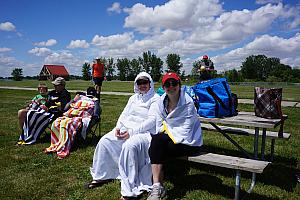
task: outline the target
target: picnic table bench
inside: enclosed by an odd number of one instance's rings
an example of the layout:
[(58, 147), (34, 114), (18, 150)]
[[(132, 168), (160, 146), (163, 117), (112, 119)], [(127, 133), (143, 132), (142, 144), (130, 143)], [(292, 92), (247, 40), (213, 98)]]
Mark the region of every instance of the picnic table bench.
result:
[[(211, 118), (199, 117), (200, 122), (201, 120), (201, 125), (204, 130), (215, 131), (219, 132), (249, 158), (258, 159), (258, 144), (259, 136), (261, 136), (261, 160), (264, 160), (265, 150), (266, 138), (271, 138), (271, 161), (273, 160), (275, 145), (275, 139), (283, 139), (288, 140), (292, 136), (288, 133), (275, 131), (267, 131), (267, 129), (273, 129), (277, 127), (277, 126), (281, 124), (281, 119), (268, 119), (255, 116), (253, 112), (239, 112), (237, 116), (218, 118)], [(228, 134), (237, 134), (242, 135), (253, 136), (254, 140), (253, 147), (254, 155), (251, 155), (240, 146), (236, 141), (231, 138)], [(252, 129), (246, 128), (231, 127), (230, 125), (237, 126), (241, 126), (252, 127)], [(287, 119), (287, 115), (284, 115), (283, 120)], [(229, 126), (223, 126), (218, 124), (229, 125)]]
[(248, 190), (247, 191), (246, 195), (251, 193), (255, 185), (256, 181), (256, 173), (263, 173), (264, 169), (268, 166), (269, 162), (244, 158), (230, 156), (211, 153), (201, 153), (198, 155), (186, 157), (184, 159), (194, 162), (204, 164), (221, 167), (236, 170), (235, 187), (235, 195), (234, 199), (236, 199), (236, 200), (240, 198), (240, 189), (241, 175), (241, 171), (245, 171), (252, 172), (252, 177), (250, 186)]
[[(235, 185), (235, 199), (240, 199), (240, 193), (241, 171), (252, 172), (252, 177), (250, 186), (246, 194), (250, 194), (256, 184), (256, 174), (263, 173), (264, 169), (271, 163), (264, 160), (265, 146), (266, 138), (270, 138), (272, 140), (271, 149), (271, 161), (273, 158), (275, 143), (275, 139), (282, 139), (287, 140), (291, 137), (289, 133), (274, 131), (267, 131), (267, 129), (273, 129), (281, 123), (281, 119), (268, 119), (256, 117), (253, 112), (240, 112), (237, 116), (218, 118), (209, 118), (199, 117), (201, 124), (203, 130), (215, 131), (219, 132), (235, 146), (247, 156), (247, 158), (238, 157), (226, 155), (222, 155), (213, 153), (201, 153), (198, 155), (186, 157), (186, 160), (198, 163), (236, 170)], [(234, 134), (245, 135), (254, 137), (253, 150), (254, 155), (251, 155), (245, 150), (234, 140), (227, 134)], [(261, 161), (258, 157), (258, 140), (260, 135), (262, 139), (261, 146)], [(252, 127), (252, 129), (227, 126), (222, 126), (218, 124)], [(285, 120), (288, 116), (283, 116)]]

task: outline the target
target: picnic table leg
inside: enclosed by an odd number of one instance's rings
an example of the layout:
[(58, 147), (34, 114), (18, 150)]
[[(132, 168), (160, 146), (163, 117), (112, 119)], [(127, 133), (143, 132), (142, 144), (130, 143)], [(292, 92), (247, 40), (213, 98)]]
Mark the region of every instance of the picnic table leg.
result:
[(253, 158), (253, 156), (252, 156), (245, 150), (234, 140), (227, 134), (226, 133), (226, 132), (221, 129), (215, 124), (211, 122), (208, 122), (219, 132), (227, 139), (242, 152), (249, 158)]
[(256, 181), (256, 173), (252, 173), (252, 178), (250, 187), (247, 192), (249, 195), (251, 193), (255, 185)]
[(262, 138), (261, 151), (261, 160), (264, 160), (265, 153), (265, 149), (266, 137), (266, 128), (263, 128), (262, 134)]
[(273, 161), (274, 155), (275, 141), (275, 139), (272, 139), (271, 142), (271, 156), (270, 161)]
[(236, 170), (236, 176), (235, 191), (235, 195), (234, 199), (237, 200), (239, 200), (240, 190), (240, 184), (241, 174), (240, 170)]
[(254, 158), (257, 159), (258, 157), (258, 146), (259, 132), (259, 128), (257, 127), (255, 127), (255, 131), (254, 142)]

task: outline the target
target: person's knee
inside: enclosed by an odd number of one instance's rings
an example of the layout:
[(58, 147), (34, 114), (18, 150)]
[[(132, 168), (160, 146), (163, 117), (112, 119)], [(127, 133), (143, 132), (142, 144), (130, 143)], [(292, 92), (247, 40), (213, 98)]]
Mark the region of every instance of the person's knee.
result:
[(125, 150), (133, 152), (138, 150), (139, 144), (136, 140), (134, 140), (130, 141), (129, 139), (122, 145), (122, 149)]
[(23, 118), (27, 112), (27, 110), (25, 109), (20, 109), (18, 112), (18, 116), (19, 118)]
[(102, 137), (100, 139), (98, 143), (98, 145), (103, 146), (101, 147), (106, 146), (112, 146), (113, 144), (113, 143), (110, 138), (112, 136), (109, 134), (107, 134)]

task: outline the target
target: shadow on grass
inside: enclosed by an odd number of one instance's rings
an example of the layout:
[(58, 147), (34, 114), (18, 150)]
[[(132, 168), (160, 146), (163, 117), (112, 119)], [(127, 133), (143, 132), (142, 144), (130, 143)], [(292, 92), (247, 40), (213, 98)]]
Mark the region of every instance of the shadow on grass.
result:
[[(228, 178), (235, 178), (235, 170), (196, 163), (180, 160), (173, 160), (165, 166), (165, 173), (167, 180), (170, 180), (174, 184), (174, 188), (168, 191), (168, 199), (180, 199), (184, 197), (189, 190), (205, 190), (210, 193), (223, 196), (227, 198), (234, 198), (235, 189), (235, 185), (229, 186), (223, 184), (221, 179), (215, 176), (207, 174), (206, 172), (213, 174), (219, 174)], [(265, 169), (264, 173), (257, 175), (257, 182), (278, 187), (286, 191), (291, 192), (295, 189), (297, 182), (295, 175), (297, 171), (296, 166), (296, 159), (292, 158), (287, 158), (276, 156), (274, 159), (276, 163), (271, 164)], [(204, 151), (223, 154), (240, 157), (241, 153), (238, 151), (219, 148), (214, 148), (213, 152), (210, 146), (205, 146)], [(246, 195), (245, 198), (258, 199), (279, 199), (277, 198), (272, 198), (252, 192), (250, 195)], [(247, 189), (249, 188), (252, 176), (252, 173), (246, 172), (242, 172), (242, 178), (245, 178), (249, 180), (244, 180)], [(200, 169), (206, 173), (204, 174), (200, 174), (188, 175), (189, 168)], [(243, 196), (248, 193), (245, 191), (241, 191), (240, 195)]]
[(77, 135), (77, 137), (75, 137), (75, 140), (72, 146), (72, 147), (71, 151), (75, 151), (80, 148), (80, 149), (90, 147), (88, 146), (93, 146), (95, 147), (99, 141), (101, 137), (102, 136), (97, 136), (87, 135), (86, 139), (84, 139), (81, 137)]
[[(213, 174), (221, 172), (222, 175), (227, 176), (234, 179), (234, 170), (227, 169), (209, 166), (195, 163), (191, 163), (186, 161), (174, 160), (169, 164), (165, 167), (165, 171), (166, 179), (173, 183), (174, 187), (167, 192), (167, 199), (180, 199), (184, 198), (189, 191), (194, 190), (204, 190), (212, 194), (219, 195), (230, 199), (234, 199), (235, 189), (235, 185), (224, 185), (221, 179), (213, 175), (207, 174), (206, 172), (202, 174), (198, 174), (186, 175), (190, 167), (198, 168), (204, 171), (208, 171)], [(240, 194), (241, 197), (245, 196), (245, 199), (263, 199), (276, 200), (280, 198), (271, 198), (267, 196), (263, 195), (257, 194), (253, 192), (250, 195), (241, 189)], [(251, 181), (246, 180), (249, 182), (247, 187), (249, 187)], [(243, 182), (247, 185), (246, 181)], [(176, 174), (176, 176), (173, 175)]]

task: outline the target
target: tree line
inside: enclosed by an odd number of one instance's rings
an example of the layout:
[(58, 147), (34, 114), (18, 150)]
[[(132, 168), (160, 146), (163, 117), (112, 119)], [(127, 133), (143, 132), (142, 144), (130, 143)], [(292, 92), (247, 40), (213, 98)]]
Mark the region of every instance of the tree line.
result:
[[(215, 71), (214, 77), (225, 76), (229, 82), (257, 81), (276, 82), (300, 82), (300, 69), (290, 67), (289, 65), (282, 64), (279, 58), (273, 57), (268, 58), (266, 55), (252, 55), (247, 57), (238, 70), (234, 69), (226, 71), (222, 74), (217, 74)], [(107, 80), (112, 80), (117, 79), (123, 81), (132, 81), (138, 73), (144, 71), (150, 74), (154, 81), (159, 81), (163, 73), (163, 67), (164, 61), (149, 51), (143, 53), (140, 57), (131, 59), (125, 58), (119, 58), (115, 60), (114, 58), (100, 58), (105, 66), (105, 75)], [(198, 70), (200, 67), (200, 61), (198, 60), (194, 61), (191, 74), (187, 75), (181, 70), (183, 65), (178, 54), (168, 54), (165, 61), (167, 67), (167, 71), (172, 71), (178, 73), (183, 78), (187, 77), (196, 81), (198, 80), (199, 74)], [(91, 80), (91, 67), (89, 63), (84, 63), (82, 67), (82, 77), (78, 76), (71, 76), (77, 79), (81, 78), (84, 80)], [(23, 80), (23, 68), (15, 68), (11, 73), (13, 80)]]
[[(130, 59), (126, 58), (116, 59), (115, 63), (113, 58), (100, 58), (101, 62), (105, 65), (105, 75), (107, 80), (118, 79), (122, 81), (130, 81), (134, 80), (139, 73), (143, 71), (149, 73), (152, 77), (154, 81), (159, 81), (163, 73), (163, 66), (164, 62), (158, 57), (154, 54), (149, 51), (143, 52), (142, 56), (137, 58)], [(185, 76), (185, 71), (180, 71), (183, 66), (180, 60), (180, 56), (177, 54), (168, 54), (166, 60), (167, 67), (167, 71), (172, 71), (177, 73), (182, 76)], [(84, 80), (91, 80), (91, 65), (88, 63), (84, 63), (82, 67), (82, 76)]]
[(225, 76), (226, 76), (229, 82), (257, 81), (274, 82), (300, 82), (300, 68), (292, 68), (291, 66), (287, 65), (281, 63), (279, 58), (273, 57), (268, 58), (267, 56), (263, 55), (252, 55), (247, 57), (240, 68), (240, 70), (233, 69), (225, 72)]

